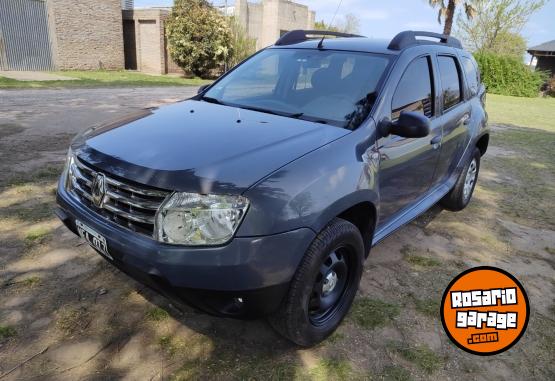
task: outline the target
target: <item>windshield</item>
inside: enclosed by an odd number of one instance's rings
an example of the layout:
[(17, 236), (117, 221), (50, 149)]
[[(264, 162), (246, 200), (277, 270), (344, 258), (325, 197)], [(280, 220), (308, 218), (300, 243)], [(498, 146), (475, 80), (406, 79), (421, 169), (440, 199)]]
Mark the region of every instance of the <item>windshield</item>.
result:
[(390, 61), (389, 56), (365, 53), (301, 49), (267, 49), (251, 58), (217, 83), (204, 94), (202, 100), (243, 108), (272, 113), (350, 128), (356, 128), (367, 116), (375, 102), (377, 87)]

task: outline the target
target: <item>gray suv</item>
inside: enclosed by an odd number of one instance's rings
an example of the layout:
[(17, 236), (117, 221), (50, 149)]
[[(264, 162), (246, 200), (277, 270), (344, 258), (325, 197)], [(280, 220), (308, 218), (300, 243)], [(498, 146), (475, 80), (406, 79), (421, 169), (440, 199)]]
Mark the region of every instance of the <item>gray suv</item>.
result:
[(304, 347), (320, 342), (334, 331), (348, 311), (357, 292), (365, 259), (373, 246), (438, 202), (448, 210), (459, 211), (469, 203), (477, 179), (481, 157), (487, 150), (489, 135), (484, 107), (485, 93), (475, 61), (455, 38), (426, 32), (404, 31), (388, 42), (339, 33), (295, 30), (284, 35), (274, 45), (255, 54), (187, 101), (141, 113), (120, 122), (85, 131), (72, 142), (58, 188), (56, 213), (68, 228), (88, 241), (99, 254), (126, 273), (167, 296), (219, 316), (242, 318), (266, 316), (281, 334)]

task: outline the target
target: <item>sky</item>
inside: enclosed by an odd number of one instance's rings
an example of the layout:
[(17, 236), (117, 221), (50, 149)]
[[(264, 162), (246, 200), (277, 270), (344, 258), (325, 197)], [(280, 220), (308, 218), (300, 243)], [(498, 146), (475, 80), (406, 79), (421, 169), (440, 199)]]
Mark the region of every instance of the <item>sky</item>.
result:
[[(387, 1), (365, 0), (343, 0), (338, 13), (338, 18), (348, 13), (352, 13), (358, 16), (360, 20), (360, 34), (370, 37), (391, 39), (398, 32), (404, 30), (425, 30), (435, 32), (441, 32), (443, 28), (437, 23), (437, 11), (432, 9), (428, 4), (428, 0), (391, 0)], [(522, 32), (528, 43), (529, 47), (551, 40), (555, 40), (555, 0), (548, 0), (547, 4), (539, 11), (533, 15)], [(331, 20), (340, 0), (294, 0), (299, 3), (304, 4), (316, 12), (316, 20), (325, 20), (328, 24)], [(168, 6), (173, 5), (173, 0), (135, 0), (135, 7)], [(213, 0), (212, 3), (216, 5), (223, 5), (225, 0)], [(229, 5), (233, 4), (234, 0), (228, 0)]]

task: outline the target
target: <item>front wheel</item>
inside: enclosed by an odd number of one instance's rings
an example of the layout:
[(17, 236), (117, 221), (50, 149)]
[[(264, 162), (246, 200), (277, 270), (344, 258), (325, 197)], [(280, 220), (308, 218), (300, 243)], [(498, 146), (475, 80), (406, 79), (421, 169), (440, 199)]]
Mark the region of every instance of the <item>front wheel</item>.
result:
[(349, 310), (358, 288), (362, 272), (364, 259), (364, 246), (360, 232), (354, 225), (347, 221), (337, 218), (318, 234), (307, 251), (292, 280), (289, 291), (280, 308), (269, 320), (273, 327), (281, 334), (295, 343), (304, 346), (310, 346), (321, 342), (335, 330)]
[(470, 201), (477, 181), (479, 171), (481, 154), (477, 147), (474, 151), (472, 156), (461, 173), (454, 187), (441, 201), (441, 205), (447, 209), (453, 211), (459, 211), (465, 208)]

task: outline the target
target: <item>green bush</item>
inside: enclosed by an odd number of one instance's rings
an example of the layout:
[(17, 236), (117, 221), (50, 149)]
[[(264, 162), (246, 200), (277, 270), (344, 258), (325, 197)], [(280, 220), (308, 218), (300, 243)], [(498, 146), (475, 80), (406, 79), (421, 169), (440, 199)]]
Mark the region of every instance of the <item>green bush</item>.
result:
[(233, 55), (232, 38), (230, 28), (224, 17), (205, 0), (176, 0), (171, 13), (166, 22), (166, 34), (169, 44), (169, 51), (174, 61), (185, 71), (204, 78), (211, 74), (212, 70), (223, 66), (224, 62)]
[(544, 73), (537, 71), (532, 71), (522, 62), (518, 59), (512, 57), (483, 52), (479, 52), (474, 54), (480, 68), (482, 80), (485, 85), (488, 92), (496, 94), (523, 97), (537, 97), (541, 87), (547, 78)]

